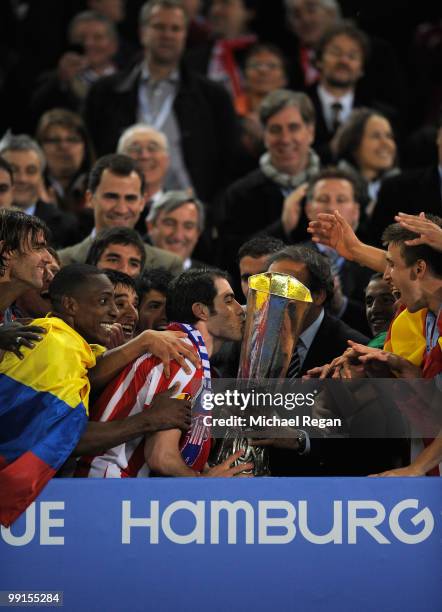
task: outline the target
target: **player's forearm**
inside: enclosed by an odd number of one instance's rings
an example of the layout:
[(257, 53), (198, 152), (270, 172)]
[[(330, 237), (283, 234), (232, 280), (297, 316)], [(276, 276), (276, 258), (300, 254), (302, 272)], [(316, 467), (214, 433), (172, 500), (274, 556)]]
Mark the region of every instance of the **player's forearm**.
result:
[(358, 242), (352, 249), (352, 260), (363, 266), (365, 266), (379, 272), (383, 273), (385, 269), (386, 263), (385, 255), (386, 256), (385, 251), (358, 241)]
[(89, 455), (96, 455), (130, 440), (148, 434), (152, 433), (151, 419), (148, 412), (144, 411), (121, 420), (117, 420), (106, 422), (101, 422), (89, 421), (86, 429), (73, 452), (74, 456)]
[(145, 460), (151, 470), (157, 474), (163, 476), (186, 477), (192, 477), (199, 476), (199, 473), (187, 466), (183, 460), (178, 445), (181, 434), (178, 430), (171, 430), (167, 432), (160, 432), (146, 440), (145, 447)]
[(96, 391), (102, 388), (117, 376), (125, 366), (146, 352), (149, 352), (149, 339), (148, 334), (143, 333), (123, 345), (105, 352), (98, 360), (94, 368), (90, 369), (88, 374), (92, 387)]

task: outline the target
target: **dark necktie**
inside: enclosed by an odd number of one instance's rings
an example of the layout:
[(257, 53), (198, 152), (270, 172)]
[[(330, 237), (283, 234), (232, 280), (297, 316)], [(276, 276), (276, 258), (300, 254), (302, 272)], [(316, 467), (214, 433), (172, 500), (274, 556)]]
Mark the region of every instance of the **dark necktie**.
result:
[(342, 104), (339, 102), (334, 102), (331, 106), (331, 111), (332, 111), (331, 115), (332, 119), (332, 129), (333, 133), (335, 133), (341, 123), (340, 118), (340, 114), (343, 108)]
[(301, 369), (301, 365), (299, 356), (297, 348), (295, 346), (289, 365), (286, 376), (286, 378), (292, 379), (295, 378), (299, 378), (300, 373)]

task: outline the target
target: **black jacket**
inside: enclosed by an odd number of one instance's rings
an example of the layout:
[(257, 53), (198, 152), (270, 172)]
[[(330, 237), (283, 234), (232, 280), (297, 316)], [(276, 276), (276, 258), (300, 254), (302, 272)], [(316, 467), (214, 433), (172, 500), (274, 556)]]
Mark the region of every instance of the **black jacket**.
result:
[(369, 228), (370, 237), (375, 245), (382, 246), (382, 232), (390, 224), (395, 222), (394, 216), (399, 212), (411, 214), (418, 214), (422, 211), (442, 216), (441, 180), (437, 166), (406, 171), (397, 176), (386, 179), (382, 184)]
[[(228, 94), (221, 86), (182, 67), (180, 71), (180, 81), (173, 108), (180, 129), (182, 150), (184, 161), (198, 196), (207, 203), (228, 184), (237, 151), (237, 129), (235, 113)], [(139, 79), (142, 67), (138, 65), (131, 69), (100, 80), (91, 87), (85, 102), (85, 118), (98, 154), (102, 155), (114, 152), (119, 138), (125, 129), (136, 122), (137, 118)]]

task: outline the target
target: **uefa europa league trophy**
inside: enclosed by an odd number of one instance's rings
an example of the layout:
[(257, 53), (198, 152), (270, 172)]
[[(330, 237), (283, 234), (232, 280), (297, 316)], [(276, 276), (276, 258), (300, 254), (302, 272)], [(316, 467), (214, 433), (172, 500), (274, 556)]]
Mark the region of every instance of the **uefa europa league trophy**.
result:
[[(269, 379), (281, 379), (285, 378), (294, 348), (301, 332), (304, 317), (312, 301), (310, 291), (294, 277), (284, 274), (267, 272), (250, 277), (244, 336), (241, 351), (238, 379), (247, 379), (246, 387), (262, 385)], [(222, 442), (217, 457), (216, 463), (220, 463), (233, 453), (239, 450), (245, 451), (239, 462), (254, 462), (253, 475), (258, 476), (270, 475), (268, 460), (268, 451), (264, 448), (251, 446), (247, 439), (230, 430)]]

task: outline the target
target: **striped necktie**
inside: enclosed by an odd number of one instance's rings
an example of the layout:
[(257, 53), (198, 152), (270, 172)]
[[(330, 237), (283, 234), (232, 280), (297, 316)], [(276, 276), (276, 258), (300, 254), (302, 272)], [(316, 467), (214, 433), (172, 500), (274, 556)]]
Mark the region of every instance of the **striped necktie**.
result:
[(301, 369), (301, 364), (297, 348), (295, 346), (289, 366), (287, 371), (286, 378), (292, 379), (295, 378), (299, 378), (300, 373)]

